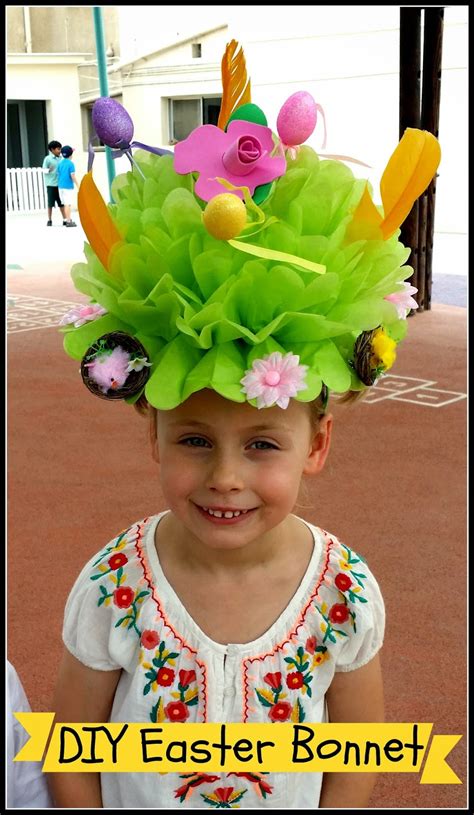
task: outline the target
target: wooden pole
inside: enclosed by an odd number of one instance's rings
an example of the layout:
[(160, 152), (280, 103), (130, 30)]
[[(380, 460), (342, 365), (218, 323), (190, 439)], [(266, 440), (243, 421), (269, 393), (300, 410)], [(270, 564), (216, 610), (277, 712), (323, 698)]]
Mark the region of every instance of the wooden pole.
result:
[[(422, 94), (421, 119), (421, 128), (432, 133), (438, 138), (440, 103), (442, 46), (444, 17), (444, 7), (427, 7), (424, 11), (424, 40)], [(436, 175), (422, 197), (420, 210), (419, 233), (421, 240), (419, 240), (419, 278), (423, 285), (422, 300), (424, 309), (429, 310), (431, 306), (432, 274), (432, 262), (434, 227), (436, 182)]]
[[(400, 7), (400, 45), (399, 49), (400, 59), (399, 110), (399, 138), (401, 138), (407, 127), (419, 128), (421, 119), (420, 106), (421, 43), (421, 8), (411, 7)], [(409, 282), (418, 289), (418, 232), (419, 214), (417, 201), (401, 226), (400, 240), (411, 252), (407, 262), (415, 270)]]

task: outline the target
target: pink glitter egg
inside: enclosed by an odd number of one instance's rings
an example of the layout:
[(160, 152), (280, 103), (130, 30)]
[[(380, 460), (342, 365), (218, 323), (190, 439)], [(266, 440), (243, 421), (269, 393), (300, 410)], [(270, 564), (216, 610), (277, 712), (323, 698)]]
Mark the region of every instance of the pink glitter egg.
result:
[(281, 141), (288, 146), (296, 146), (305, 142), (313, 132), (316, 126), (317, 114), (317, 106), (313, 97), (307, 91), (299, 91), (290, 96), (283, 105), (278, 115), (277, 122), (277, 128)]

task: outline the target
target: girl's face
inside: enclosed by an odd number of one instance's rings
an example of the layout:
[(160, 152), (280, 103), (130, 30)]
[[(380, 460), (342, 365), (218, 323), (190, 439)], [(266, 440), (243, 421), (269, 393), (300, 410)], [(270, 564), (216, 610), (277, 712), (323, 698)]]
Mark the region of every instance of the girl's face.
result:
[(323, 416), (316, 431), (311, 423), (309, 405), (291, 400), (287, 410), (276, 407), (258, 410), (247, 403), (233, 403), (208, 389), (192, 395), (185, 403), (170, 411), (158, 411), (156, 440), (154, 446), (154, 456), (159, 463), (162, 489), (170, 509), (187, 531), (211, 548), (238, 548), (256, 540), (280, 524), (292, 511), (296, 502), (302, 474), (316, 474), (323, 468), (329, 448), (332, 420), (330, 416)]

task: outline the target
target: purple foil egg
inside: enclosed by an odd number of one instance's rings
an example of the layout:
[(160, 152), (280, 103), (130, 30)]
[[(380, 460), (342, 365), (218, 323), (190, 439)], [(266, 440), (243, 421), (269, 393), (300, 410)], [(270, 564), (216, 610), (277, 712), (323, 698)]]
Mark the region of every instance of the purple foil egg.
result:
[(125, 143), (129, 144), (133, 137), (134, 129), (133, 122), (128, 113), (122, 105), (110, 97), (101, 97), (94, 103), (92, 111), (92, 121), (96, 132), (101, 141), (109, 147), (118, 147)]

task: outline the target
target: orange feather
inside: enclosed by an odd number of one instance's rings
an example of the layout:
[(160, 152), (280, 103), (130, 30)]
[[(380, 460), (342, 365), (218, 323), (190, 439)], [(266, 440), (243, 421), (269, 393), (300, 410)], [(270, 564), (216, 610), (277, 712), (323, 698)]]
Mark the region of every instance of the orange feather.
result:
[(250, 86), (250, 81), (247, 77), (245, 58), (242, 48), (236, 53), (239, 44), (233, 39), (227, 46), (221, 64), (221, 69), (223, 93), (221, 106), (217, 126), (224, 130), (231, 115), (236, 108), (251, 101)]
[(110, 251), (115, 244), (123, 239), (112, 220), (105, 203), (92, 177), (92, 172), (88, 172), (83, 178), (78, 193), (78, 210), (81, 223), (90, 245), (104, 267), (108, 272), (108, 262)]

